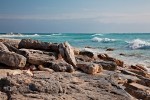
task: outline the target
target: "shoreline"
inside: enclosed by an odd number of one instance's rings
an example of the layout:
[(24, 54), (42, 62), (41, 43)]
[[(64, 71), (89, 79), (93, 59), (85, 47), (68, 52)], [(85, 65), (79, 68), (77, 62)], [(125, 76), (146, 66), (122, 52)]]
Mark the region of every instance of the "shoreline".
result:
[[(92, 98), (95, 99), (103, 99), (107, 100), (109, 98), (116, 98), (126, 100), (126, 99), (130, 100), (135, 99), (143, 99), (147, 100), (150, 99), (150, 84), (149, 86), (150, 79), (150, 75), (145, 67), (137, 64), (133, 65), (126, 65), (125, 62), (110, 55), (106, 53), (94, 53), (93, 51), (83, 50), (73, 47), (67, 42), (61, 43), (52, 43), (37, 41), (38, 40), (26, 39), (19, 40), (17, 39), (0, 39), (0, 62), (1, 67), (0, 71), (2, 71), (4, 76), (0, 80), (0, 87), (1, 95), (7, 98), (13, 98), (11, 97), (17, 98), (22, 96), (24, 98), (33, 98), (26, 94), (26, 93), (37, 94), (37, 95), (42, 94), (37, 98), (44, 98), (44, 95), (49, 95), (49, 98), (59, 98), (59, 94), (62, 97), (72, 99), (72, 98), (81, 99), (81, 98), (88, 99)], [(11, 91), (7, 90), (7, 86), (11, 88)], [(12, 87), (20, 87), (17, 90)], [(87, 93), (89, 93), (90, 98), (88, 98)], [(105, 93), (104, 99), (102, 95), (102, 94)], [(9, 95), (6, 93), (11, 92)], [(52, 92), (55, 96), (51, 95)], [(17, 93), (18, 97), (15, 96)], [(9, 84), (4, 82), (9, 82)], [(5, 83), (5, 85), (2, 84)], [(29, 87), (29, 89), (26, 88)], [(92, 89), (92, 91), (89, 90)]]

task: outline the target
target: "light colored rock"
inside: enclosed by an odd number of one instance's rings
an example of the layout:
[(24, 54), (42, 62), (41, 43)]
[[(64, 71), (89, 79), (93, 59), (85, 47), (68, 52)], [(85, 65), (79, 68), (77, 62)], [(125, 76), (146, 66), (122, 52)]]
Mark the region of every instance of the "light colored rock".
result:
[(25, 53), (24, 57), (25, 55), (27, 58), (27, 62), (34, 65), (49, 65), (50, 62), (55, 60), (55, 57), (53, 53), (49, 52), (44, 52), (39, 50), (27, 49), (20, 49), (20, 51), (24, 51)]
[(84, 72), (88, 74), (94, 74), (102, 72), (103, 68), (97, 64), (85, 62), (81, 62), (77, 64), (77, 67)]
[(9, 51), (7, 47), (1, 42), (0, 43), (0, 50), (3, 51)]
[(76, 61), (73, 48), (72, 49), (71, 45), (67, 42), (63, 43), (62, 45), (62, 42), (59, 46), (59, 51), (62, 56), (66, 61), (67, 62), (73, 66), (76, 67)]
[(74, 49), (74, 53), (75, 55), (79, 55), (80, 50), (77, 48), (72, 48)]
[(10, 66), (18, 68), (21, 68), (25, 66), (26, 62), (26, 58), (23, 56), (12, 52), (0, 51), (0, 63)]
[(0, 42), (5, 43), (7, 43), (17, 48), (18, 48), (18, 46), (21, 40), (19, 39), (10, 39), (2, 38), (1, 37)]

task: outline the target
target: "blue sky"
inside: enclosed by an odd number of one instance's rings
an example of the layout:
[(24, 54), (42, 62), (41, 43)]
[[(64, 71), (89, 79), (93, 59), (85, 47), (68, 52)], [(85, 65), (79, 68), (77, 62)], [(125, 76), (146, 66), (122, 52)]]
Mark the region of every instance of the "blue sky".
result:
[(150, 32), (150, 0), (0, 0), (0, 32), (55, 32), (102, 32), (106, 33), (113, 32)]

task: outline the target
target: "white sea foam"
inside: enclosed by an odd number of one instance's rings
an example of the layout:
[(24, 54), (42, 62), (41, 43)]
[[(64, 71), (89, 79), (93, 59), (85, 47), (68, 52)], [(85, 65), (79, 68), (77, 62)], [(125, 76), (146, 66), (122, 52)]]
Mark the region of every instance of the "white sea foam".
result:
[(134, 39), (133, 41), (129, 42), (127, 43), (129, 43), (128, 47), (132, 49), (150, 49), (150, 42), (139, 39)]
[(99, 33), (95, 34), (91, 35), (93, 36), (103, 36), (103, 34)]
[(98, 42), (105, 42), (103, 43), (113, 42), (117, 40), (115, 39), (103, 38), (95, 37), (91, 39), (93, 40), (91, 41)]
[(4, 35), (0, 35), (0, 37), (5, 38), (9, 38), (13, 37), (11, 38), (20, 37), (36, 37), (41, 36), (37, 34), (29, 35), (18, 34), (14, 34), (6, 35), (8, 34)]
[(52, 35), (56, 36), (61, 35), (63, 34), (59, 33), (53, 33)]

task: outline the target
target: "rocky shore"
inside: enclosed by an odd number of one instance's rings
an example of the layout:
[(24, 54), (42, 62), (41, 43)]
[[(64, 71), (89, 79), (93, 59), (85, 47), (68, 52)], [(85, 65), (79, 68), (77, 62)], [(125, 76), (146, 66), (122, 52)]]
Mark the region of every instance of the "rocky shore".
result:
[(113, 57), (108, 56), (110, 55), (99, 53), (94, 53), (90, 51), (83, 50), (79, 50), (79, 49), (71, 46), (68, 42), (62, 43), (54, 43), (42, 42), (37, 40), (25, 39), (20, 40), (12, 39), (0, 39), (0, 100), (134, 100), (139, 99), (146, 100), (150, 100), (150, 75), (147, 70), (141, 65), (127, 65), (122, 61)]

